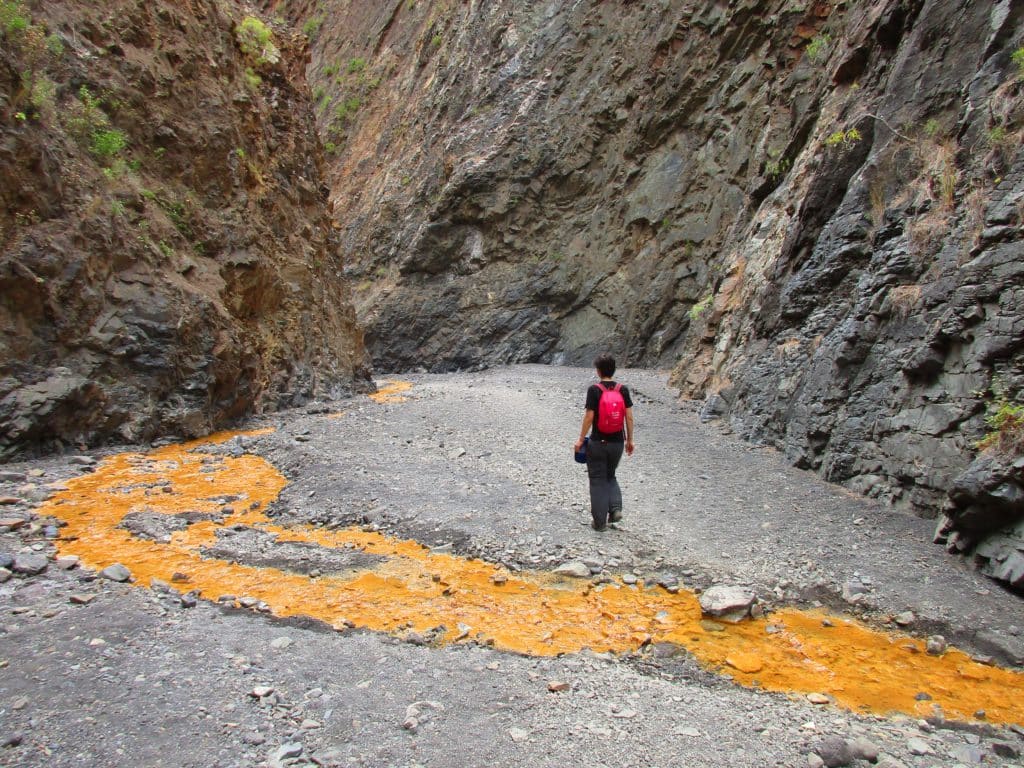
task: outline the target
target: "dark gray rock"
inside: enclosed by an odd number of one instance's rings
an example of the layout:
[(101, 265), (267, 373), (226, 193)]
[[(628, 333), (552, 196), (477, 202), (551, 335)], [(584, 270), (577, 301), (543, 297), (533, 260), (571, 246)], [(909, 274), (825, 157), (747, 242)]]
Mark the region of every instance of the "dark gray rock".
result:
[(37, 575), (46, 571), (49, 564), (47, 557), (43, 555), (34, 553), (20, 553), (14, 556), (11, 566), (11, 570), (15, 573), (30, 576)]
[(1021, 754), (1021, 750), (1019, 746), (1010, 742), (1002, 741), (993, 741), (991, 745), (992, 752), (999, 757), (1007, 759), (1015, 759), (1019, 758)]
[(828, 736), (814, 746), (814, 752), (819, 755), (827, 768), (839, 768), (850, 765), (854, 759), (854, 754), (846, 740), (838, 736)]

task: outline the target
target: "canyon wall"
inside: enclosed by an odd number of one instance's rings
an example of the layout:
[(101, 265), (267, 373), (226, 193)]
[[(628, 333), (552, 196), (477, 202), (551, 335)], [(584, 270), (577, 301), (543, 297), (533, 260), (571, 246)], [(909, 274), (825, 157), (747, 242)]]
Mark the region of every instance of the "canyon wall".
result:
[(197, 436), (252, 410), (266, 410), (370, 386), (364, 349), (334, 244), (320, 149), (305, 81), (306, 41), (279, 25), (272, 30), (261, 23), (238, 31), (248, 13), (242, 5), (212, 0), (91, 3), (69, 2), (3, 2), (0, 12), (0, 457), (20, 451), (60, 450), (112, 441), (144, 441), (159, 435)]
[[(340, 244), (373, 360), (383, 369), (440, 371), (514, 361), (588, 363), (595, 351), (609, 348), (626, 364), (670, 368), (683, 396), (706, 399), (705, 415), (724, 417), (744, 438), (777, 446), (791, 461), (859, 491), (933, 517), (944, 513), (951, 546), (964, 551), (1024, 517), (1024, 469), (1014, 457), (974, 459), (989, 407), (1018, 403), (1024, 386), (1021, 219), (1024, 208), (1024, 160), (1021, 155), (1024, 6), (1009, 1), (881, 0), (860, 3), (786, 0), (602, 2), (540, 2), (296, 0), (269, 4), (308, 34), (317, 123), (327, 150)], [(982, 559), (1017, 584), (1024, 574), (1019, 530)]]

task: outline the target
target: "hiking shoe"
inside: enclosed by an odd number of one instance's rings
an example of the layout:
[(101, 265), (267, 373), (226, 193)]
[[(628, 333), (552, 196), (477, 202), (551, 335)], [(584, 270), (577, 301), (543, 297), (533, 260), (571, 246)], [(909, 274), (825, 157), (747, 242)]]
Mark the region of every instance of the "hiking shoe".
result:
[(622, 521), (622, 514), (621, 510), (614, 510), (609, 513), (608, 521), (611, 523), (616, 523)]
[(595, 531), (602, 532), (607, 530), (607, 525), (603, 525), (599, 526), (595, 523), (593, 522), (592, 521), (591, 526)]

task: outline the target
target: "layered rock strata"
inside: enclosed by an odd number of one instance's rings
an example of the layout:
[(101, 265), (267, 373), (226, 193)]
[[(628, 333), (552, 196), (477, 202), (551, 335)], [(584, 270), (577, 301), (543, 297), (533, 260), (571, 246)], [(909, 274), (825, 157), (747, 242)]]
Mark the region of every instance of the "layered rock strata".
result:
[(244, 413), (298, 403), (311, 396), (337, 394), (369, 384), (365, 355), (332, 237), (322, 159), (304, 79), (305, 42), (260, 22), (239, 31), (248, 13), (241, 4), (203, 0), (187, 3), (4, 2), (0, 56), (0, 424), (0, 457), (19, 451), (204, 433)]

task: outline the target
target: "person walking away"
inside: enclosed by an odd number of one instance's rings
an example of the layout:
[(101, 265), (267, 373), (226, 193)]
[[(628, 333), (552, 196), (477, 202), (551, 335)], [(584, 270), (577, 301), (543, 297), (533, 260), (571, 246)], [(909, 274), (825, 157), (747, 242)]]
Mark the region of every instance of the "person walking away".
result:
[(609, 353), (598, 355), (594, 362), (599, 382), (588, 388), (580, 435), (574, 446), (574, 452), (580, 451), (589, 430), (586, 458), (591, 505), (592, 527), (599, 532), (605, 530), (608, 523), (618, 522), (622, 515), (622, 495), (615, 473), (624, 451), (631, 456), (634, 450), (634, 426), (631, 395), (627, 387), (613, 380), (617, 364)]

